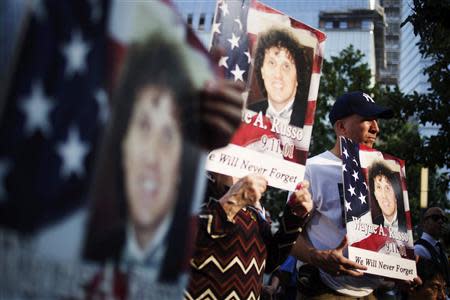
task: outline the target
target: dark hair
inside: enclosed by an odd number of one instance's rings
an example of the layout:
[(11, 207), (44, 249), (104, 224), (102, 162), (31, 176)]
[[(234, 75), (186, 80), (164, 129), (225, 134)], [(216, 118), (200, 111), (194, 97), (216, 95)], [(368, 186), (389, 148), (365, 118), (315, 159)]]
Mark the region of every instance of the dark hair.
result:
[[(154, 86), (159, 89), (171, 91), (175, 102), (176, 111), (174, 111), (179, 122), (180, 129), (184, 135), (189, 133), (195, 126), (190, 121), (192, 117), (192, 112), (196, 111), (192, 83), (176, 45), (159, 35), (152, 35), (149, 39), (140, 43), (132, 44), (129, 48), (126, 60), (112, 104), (112, 113), (109, 125), (106, 130), (97, 161), (96, 170), (91, 193), (91, 208), (84, 251), (84, 258), (101, 261), (112, 258), (118, 259), (123, 241), (128, 214), (124, 182), (122, 150), (122, 142), (126, 134), (138, 93), (145, 87)], [(113, 246), (106, 239), (111, 240), (111, 235), (117, 235), (118, 239)], [(185, 116), (190, 116), (189, 121)]]
[(373, 219), (382, 214), (381, 209), (375, 196), (375, 192), (374, 183), (375, 177), (380, 176), (384, 176), (388, 180), (391, 185), (393, 189), (397, 204), (397, 212), (398, 226), (400, 231), (406, 232), (406, 223), (404, 203), (403, 197), (403, 193), (400, 176), (399, 172), (393, 171), (389, 168), (382, 162), (375, 162), (369, 169), (368, 175), (369, 181), (369, 186), (371, 202), (371, 210)]
[(304, 118), (308, 96), (312, 70), (313, 56), (313, 51), (311, 48), (302, 46), (296, 37), (287, 29), (276, 28), (272, 28), (259, 34), (254, 56), (254, 72), (260, 91), (267, 98), (267, 93), (262, 76), (261, 71), (264, 61), (266, 50), (274, 47), (286, 49), (289, 53), (295, 64), (297, 76), (297, 87), (293, 110), (293, 114), (298, 120), (294, 121), (292, 116), (290, 124), (303, 128)]

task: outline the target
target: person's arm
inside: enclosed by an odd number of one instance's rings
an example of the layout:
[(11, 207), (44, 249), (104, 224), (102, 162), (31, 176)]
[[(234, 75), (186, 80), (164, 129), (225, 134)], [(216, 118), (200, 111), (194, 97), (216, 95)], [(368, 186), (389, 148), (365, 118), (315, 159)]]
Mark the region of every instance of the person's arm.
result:
[(311, 264), (334, 276), (343, 275), (358, 276), (362, 276), (364, 273), (358, 270), (367, 270), (366, 266), (354, 262), (346, 258), (343, 254), (344, 247), (347, 247), (347, 237), (345, 237), (335, 249), (321, 250), (316, 249), (311, 243), (308, 238), (301, 234), (298, 238), (296, 243), (292, 249), (291, 254), (304, 262)]
[[(241, 179), (231, 186), (227, 192), (218, 200), (210, 200), (203, 206), (199, 215), (199, 220), (197, 232), (197, 244), (205, 246), (214, 239), (224, 238), (235, 229), (234, 218), (237, 213), (244, 207), (248, 205), (253, 204), (260, 199), (261, 195), (265, 190), (267, 183), (265, 179), (259, 175), (248, 175)], [(220, 185), (226, 182), (227, 184), (232, 182), (230, 177), (224, 176), (220, 178), (221, 183), (215, 183)], [(219, 175), (216, 180), (221, 176)], [(229, 182), (226, 181), (229, 178)]]
[(271, 281), (269, 285), (263, 285), (263, 291), (270, 295), (272, 297), (275, 295), (278, 289), (280, 284), (280, 280), (277, 275), (278, 274), (273, 274)]
[(308, 189), (309, 185), (308, 181), (303, 181), (298, 187), (297, 191), (293, 193), (283, 212), (283, 215), (280, 221), (279, 229), (273, 236), (270, 230), (270, 226), (262, 223), (261, 229), (268, 253), (266, 264), (266, 272), (271, 272), (282, 263), (285, 261), (291, 250), (291, 249), (303, 227), (309, 220), (310, 213), (313, 206), (311, 196)]
[(431, 256), (429, 252), (423, 245), (417, 244), (415, 245), (414, 246), (414, 250), (415, 256), (417, 256), (422, 257), (427, 259), (431, 259)]

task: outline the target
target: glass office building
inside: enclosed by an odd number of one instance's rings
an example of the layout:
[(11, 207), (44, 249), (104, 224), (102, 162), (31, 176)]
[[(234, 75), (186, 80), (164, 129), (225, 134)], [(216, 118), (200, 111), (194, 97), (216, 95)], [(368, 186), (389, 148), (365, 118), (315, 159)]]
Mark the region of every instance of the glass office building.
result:
[[(340, 51), (352, 44), (357, 49), (361, 50), (365, 55), (363, 62), (368, 63), (372, 73), (374, 81), (380, 79), (380, 70), (386, 66), (384, 44), (384, 11), (378, 0), (344, 0), (340, 1), (330, 0), (290, 0), (284, 1), (266, 0), (262, 2), (292, 17), (321, 30), (327, 34), (327, 40), (325, 46), (325, 59), (338, 55)], [(196, 32), (206, 46), (209, 47), (211, 28), (216, 4), (216, 0), (173, 0), (176, 6), (183, 16)]]

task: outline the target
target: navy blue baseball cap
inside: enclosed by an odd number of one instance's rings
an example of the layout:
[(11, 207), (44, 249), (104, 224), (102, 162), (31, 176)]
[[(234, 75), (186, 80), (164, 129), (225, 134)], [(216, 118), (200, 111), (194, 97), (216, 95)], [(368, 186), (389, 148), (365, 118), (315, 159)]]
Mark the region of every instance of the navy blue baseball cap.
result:
[(365, 117), (381, 118), (386, 119), (393, 117), (393, 111), (390, 109), (376, 104), (374, 100), (367, 94), (360, 91), (346, 93), (338, 98), (335, 102), (329, 114), (329, 118), (332, 125), (338, 120), (342, 119), (348, 116), (355, 114)]

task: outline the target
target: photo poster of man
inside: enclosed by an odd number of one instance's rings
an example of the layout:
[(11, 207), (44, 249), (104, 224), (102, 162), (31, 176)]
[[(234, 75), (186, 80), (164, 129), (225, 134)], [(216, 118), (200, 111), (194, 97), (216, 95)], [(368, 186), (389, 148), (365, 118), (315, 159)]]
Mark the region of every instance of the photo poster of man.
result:
[(220, 59), (218, 64), (225, 77), (245, 84), (248, 91), (244, 93), (245, 107), (242, 116), (242, 122), (228, 146), (208, 153), (207, 170), (239, 178), (251, 173), (257, 173), (265, 176), (270, 186), (292, 191), (303, 178), (306, 159), (310, 142), (320, 78), (320, 73), (324, 52), (325, 34), (256, 0), (235, 1), (221, 0), (217, 2), (210, 46), (219, 46), (227, 51)]
[[(203, 199), (205, 152), (199, 148), (200, 123), (200, 101), (198, 89), (204, 86), (205, 81), (214, 77), (215, 64), (211, 62), (209, 54), (168, 1), (113, 1), (97, 7), (95, 18), (85, 18), (93, 13), (88, 2), (42, 2), (40, 15), (30, 12), (30, 26), (20, 47), (18, 64), (11, 86), (0, 133), (2, 137), (0, 164), (10, 151), (9, 167), (2, 174), (0, 201), (0, 299), (181, 299), (185, 285), (195, 229), (195, 211)], [(32, 114), (27, 122), (28, 102)], [(61, 130), (67, 140), (58, 138)], [(25, 167), (27, 172), (20, 173), (19, 167)], [(106, 77), (112, 72), (111, 83)], [(20, 141), (17, 134), (24, 130)]]
[(354, 143), (349, 139), (341, 137), (343, 188), (345, 217), (349, 247), (348, 251), (349, 259), (368, 267), (367, 273), (388, 277), (406, 280), (410, 280), (417, 276), (415, 261), (411, 217), (407, 193), (404, 161), (395, 157), (365, 146)]

